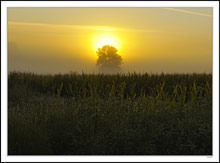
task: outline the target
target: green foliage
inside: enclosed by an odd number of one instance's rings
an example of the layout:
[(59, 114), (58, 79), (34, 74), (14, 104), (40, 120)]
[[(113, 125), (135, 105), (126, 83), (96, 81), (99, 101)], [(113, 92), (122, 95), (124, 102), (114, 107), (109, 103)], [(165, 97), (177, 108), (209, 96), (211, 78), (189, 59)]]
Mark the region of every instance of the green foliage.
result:
[(57, 89), (57, 96), (58, 100), (60, 100), (61, 92), (63, 87), (63, 83), (61, 83), (60, 88)]
[(8, 149), (9, 155), (32, 154), (47, 154), (84, 155), (95, 154), (104, 155), (109, 154), (126, 155), (130, 154), (135, 155), (167, 155), (171, 154), (186, 155), (212, 155), (212, 74), (206, 74), (137, 74), (135, 73), (126, 75), (122, 74), (113, 75), (93, 74), (79, 74), (36, 75), (32, 73), (27, 73), (11, 72), (8, 77)]

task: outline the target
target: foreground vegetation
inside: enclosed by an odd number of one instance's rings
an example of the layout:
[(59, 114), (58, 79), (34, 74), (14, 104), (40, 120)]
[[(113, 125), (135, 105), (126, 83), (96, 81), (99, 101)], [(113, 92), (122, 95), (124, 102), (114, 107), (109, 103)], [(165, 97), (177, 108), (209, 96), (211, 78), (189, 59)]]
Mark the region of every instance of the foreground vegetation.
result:
[(42, 155), (123, 155), (212, 155), (212, 74), (152, 74), (102, 75), (70, 74), (60, 75), (39, 75), (28, 73), (11, 72), (8, 77), (8, 153), (11, 155), (33, 155), (37, 154)]

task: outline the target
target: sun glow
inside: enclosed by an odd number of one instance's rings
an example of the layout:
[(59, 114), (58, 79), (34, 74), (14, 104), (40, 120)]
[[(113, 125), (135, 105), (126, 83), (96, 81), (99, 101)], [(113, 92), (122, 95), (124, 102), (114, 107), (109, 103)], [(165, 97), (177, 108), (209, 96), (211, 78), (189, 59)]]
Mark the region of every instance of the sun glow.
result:
[(121, 42), (119, 38), (116, 36), (110, 33), (103, 33), (98, 35), (97, 34), (94, 38), (93, 43), (94, 50), (97, 51), (98, 48), (102, 48), (104, 45), (108, 45), (113, 46), (118, 49), (119, 52), (121, 47)]

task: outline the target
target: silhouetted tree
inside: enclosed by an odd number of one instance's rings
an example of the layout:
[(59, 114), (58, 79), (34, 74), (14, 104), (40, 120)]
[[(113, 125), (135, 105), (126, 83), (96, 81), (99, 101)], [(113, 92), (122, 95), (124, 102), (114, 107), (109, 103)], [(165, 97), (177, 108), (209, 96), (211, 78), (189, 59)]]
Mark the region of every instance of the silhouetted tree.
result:
[(120, 72), (121, 69), (120, 66), (122, 63), (122, 57), (117, 53), (118, 51), (114, 46), (106, 45), (105, 44), (102, 48), (98, 48), (98, 51), (96, 52), (98, 56), (97, 62), (96, 66), (99, 66), (99, 71), (103, 73), (115, 73)]

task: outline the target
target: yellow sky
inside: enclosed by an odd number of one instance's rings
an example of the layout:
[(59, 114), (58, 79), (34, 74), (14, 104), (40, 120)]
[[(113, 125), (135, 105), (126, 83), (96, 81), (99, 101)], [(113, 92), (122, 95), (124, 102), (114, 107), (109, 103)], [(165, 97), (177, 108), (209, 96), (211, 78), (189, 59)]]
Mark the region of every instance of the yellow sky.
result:
[(89, 73), (93, 72), (97, 72), (96, 61), (97, 58), (96, 53), (97, 48), (107, 44), (115, 46), (118, 50), (123, 59), (122, 68), (123, 72), (163, 72), (173, 73), (212, 72), (212, 8), (8, 8), (8, 59), (9, 71), (13, 70), (34, 72), (39, 73), (67, 73), (71, 71), (85, 72)]

